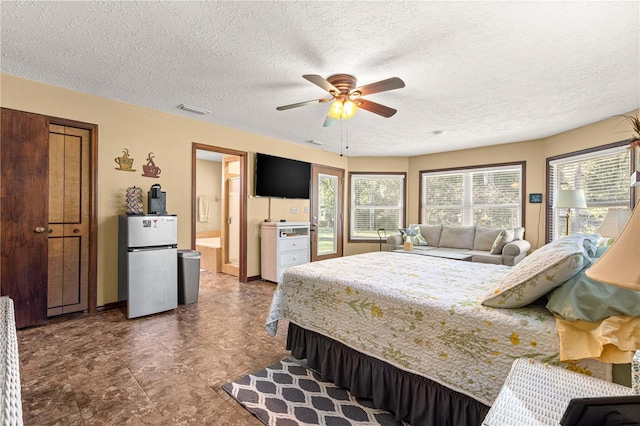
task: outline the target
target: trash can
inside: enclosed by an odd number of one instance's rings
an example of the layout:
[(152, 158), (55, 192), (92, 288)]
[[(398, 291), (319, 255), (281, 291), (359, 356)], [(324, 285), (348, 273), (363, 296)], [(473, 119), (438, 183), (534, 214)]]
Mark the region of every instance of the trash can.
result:
[(201, 253), (199, 251), (184, 249), (186, 250), (178, 250), (178, 302), (181, 304), (189, 304), (197, 302), (199, 290), (200, 264)]

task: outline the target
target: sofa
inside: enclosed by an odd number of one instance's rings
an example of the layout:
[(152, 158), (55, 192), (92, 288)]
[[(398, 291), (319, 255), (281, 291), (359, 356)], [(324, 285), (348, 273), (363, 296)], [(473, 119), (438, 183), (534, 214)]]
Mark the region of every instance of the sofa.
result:
[(531, 247), (530, 243), (524, 239), (524, 228), (520, 227), (507, 229), (472, 226), (436, 225), (417, 224), (413, 225), (387, 237), (387, 247), (390, 251), (402, 249), (406, 238), (413, 243), (413, 250), (433, 251), (435, 256), (441, 253), (462, 253), (471, 255), (470, 261), (475, 262), (498, 264), (512, 266), (524, 259)]

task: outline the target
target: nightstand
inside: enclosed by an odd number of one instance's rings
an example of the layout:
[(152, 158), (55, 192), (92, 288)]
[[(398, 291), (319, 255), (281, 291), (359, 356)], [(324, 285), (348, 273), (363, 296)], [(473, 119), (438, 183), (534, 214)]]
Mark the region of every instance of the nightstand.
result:
[(489, 411), (483, 422), (483, 426), (534, 425), (559, 425), (563, 415), (571, 399), (576, 398), (633, 395), (632, 388), (612, 383), (559, 367), (553, 366), (528, 359), (519, 359), (514, 362), (511, 370), (496, 400)]

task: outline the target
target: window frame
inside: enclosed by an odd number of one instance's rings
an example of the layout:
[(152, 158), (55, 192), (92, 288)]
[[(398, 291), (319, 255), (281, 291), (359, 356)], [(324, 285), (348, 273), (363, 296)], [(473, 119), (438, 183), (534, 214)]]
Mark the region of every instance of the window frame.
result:
[[(429, 173), (462, 172), (469, 172), (471, 173), (480, 169), (491, 169), (510, 168), (515, 166), (519, 166), (521, 170), (521, 181), (520, 204), (520, 224), (517, 226), (525, 227), (526, 221), (526, 161), (517, 161), (515, 162), (510, 162), (486, 164), (448, 168), (420, 170), (418, 175), (419, 187), (419, 205), (418, 218), (421, 223), (423, 220), (423, 207), (424, 203), (422, 198), (423, 192), (423, 174)], [(471, 225), (462, 225), (465, 226), (476, 226), (476, 224)]]
[[(619, 149), (630, 144), (633, 139), (629, 139), (598, 146), (546, 158), (545, 178), (546, 188), (545, 221), (545, 243), (550, 243), (553, 239), (553, 231), (552, 227), (553, 215), (554, 188), (552, 186), (551, 172), (552, 164), (562, 160), (570, 161), (573, 158), (585, 157), (585, 160), (589, 158), (597, 157), (596, 153), (606, 151)], [(629, 176), (636, 170), (636, 154), (634, 149), (629, 151), (630, 158), (629, 171)], [(635, 187), (629, 186), (629, 207), (632, 211), (635, 205), (636, 193)]]
[(401, 177), (403, 181), (402, 190), (402, 205), (400, 215), (401, 223), (398, 228), (404, 228), (406, 223), (407, 201), (407, 172), (365, 172), (360, 171), (356, 172), (349, 172), (348, 210), (348, 243), (379, 243), (380, 241), (379, 237), (373, 238), (368, 238), (354, 237), (352, 234), (352, 225), (354, 221), (353, 214), (353, 189), (354, 177), (367, 176), (392, 176)]

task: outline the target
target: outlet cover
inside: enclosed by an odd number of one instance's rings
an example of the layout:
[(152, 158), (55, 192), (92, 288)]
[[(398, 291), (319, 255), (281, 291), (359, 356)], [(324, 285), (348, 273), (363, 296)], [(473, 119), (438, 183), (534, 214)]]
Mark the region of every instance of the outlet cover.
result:
[(298, 208), (296, 207), (291, 207), (290, 209), (290, 213), (293, 214), (297, 214), (298, 212)]

